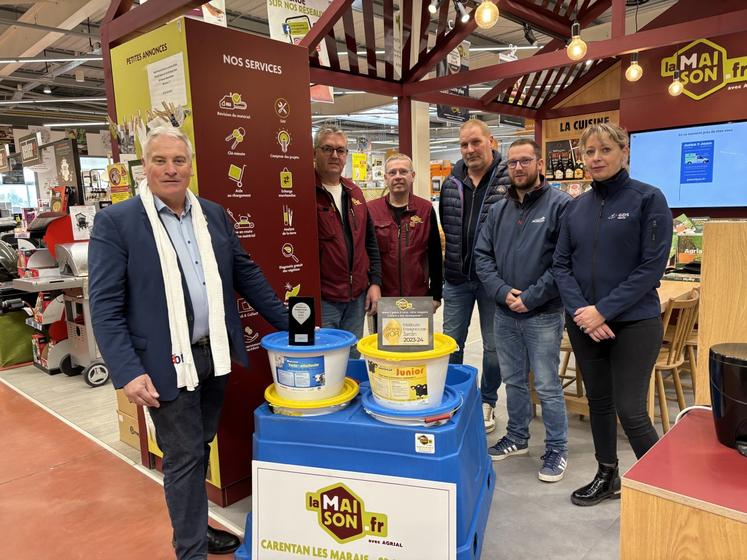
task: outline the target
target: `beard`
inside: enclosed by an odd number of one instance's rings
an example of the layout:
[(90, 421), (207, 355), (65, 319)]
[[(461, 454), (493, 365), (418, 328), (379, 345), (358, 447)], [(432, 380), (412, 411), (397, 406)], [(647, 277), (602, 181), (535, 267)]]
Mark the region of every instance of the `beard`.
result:
[(539, 170), (536, 170), (532, 173), (525, 173), (523, 176), (515, 178), (510, 176), (511, 185), (516, 189), (525, 191), (533, 188), (537, 184), (539, 177)]

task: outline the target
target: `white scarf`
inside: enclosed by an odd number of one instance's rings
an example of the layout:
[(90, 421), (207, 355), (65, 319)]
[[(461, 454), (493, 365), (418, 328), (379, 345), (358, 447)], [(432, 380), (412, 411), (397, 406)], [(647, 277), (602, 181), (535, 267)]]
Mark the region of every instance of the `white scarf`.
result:
[[(153, 231), (164, 283), (172, 348), (172, 358), (177, 376), (177, 388), (185, 387), (192, 392), (198, 385), (199, 381), (192, 354), (181, 275), (177, 256), (168, 234), (157, 213), (153, 195), (145, 179), (139, 183), (139, 194)], [(215, 376), (227, 375), (231, 369), (230, 351), (225, 321), (222, 284), (205, 217), (197, 197), (187, 189), (187, 195), (191, 204), (192, 223), (206, 281), (210, 340)]]

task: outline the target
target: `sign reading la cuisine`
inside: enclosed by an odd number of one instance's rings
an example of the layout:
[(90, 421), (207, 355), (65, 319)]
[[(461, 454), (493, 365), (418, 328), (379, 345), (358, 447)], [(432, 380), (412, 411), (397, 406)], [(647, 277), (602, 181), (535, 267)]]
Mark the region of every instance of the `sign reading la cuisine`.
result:
[(726, 49), (720, 45), (707, 39), (698, 39), (679, 49), (672, 56), (661, 59), (661, 76), (672, 78), (676, 69), (680, 71), (680, 80), (684, 86), (683, 93), (694, 100), (700, 100), (721, 89), (726, 85), (741, 82), (747, 82), (747, 56), (729, 58)]

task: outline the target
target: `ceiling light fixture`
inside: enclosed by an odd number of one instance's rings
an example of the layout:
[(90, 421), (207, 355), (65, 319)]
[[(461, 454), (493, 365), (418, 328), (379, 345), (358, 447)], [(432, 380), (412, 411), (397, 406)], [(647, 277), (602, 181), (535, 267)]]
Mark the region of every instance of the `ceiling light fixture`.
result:
[(629, 67), (625, 70), (625, 77), (627, 81), (632, 82), (636, 82), (641, 78), (643, 74), (643, 70), (639, 63), (638, 56), (638, 52), (631, 53), (631, 58)]
[(488, 29), (493, 27), (499, 19), (500, 14), (497, 5), (490, 0), (483, 0), (476, 9), (475, 14), (475, 21), (478, 27), (482, 29)]
[(47, 94), (51, 94), (52, 92), (52, 91), (49, 85), (45, 85), (43, 89), (43, 93)]
[(42, 126), (51, 128), (56, 127), (74, 127), (97, 126), (106, 126), (108, 122), (104, 121), (99, 122), (69, 122), (51, 123), (43, 124)]
[(529, 23), (525, 22), (523, 24), (524, 36), (527, 41), (531, 46), (535, 46), (538, 42)]
[(679, 96), (683, 91), (684, 87), (680, 79), (680, 73), (679, 69), (674, 71), (673, 79), (672, 83), (668, 87), (668, 93), (672, 96)]
[(81, 69), (79, 69), (74, 72), (75, 80), (75, 81), (79, 83), (83, 83), (85, 80), (84, 71)]
[(0, 106), (15, 105), (40, 104), (71, 103), (94, 102), (105, 102), (107, 97), (83, 97), (67, 98), (61, 97), (59, 98), (51, 98), (29, 99), (7, 100), (0, 101)]
[(581, 60), (586, 55), (587, 49), (587, 44), (580, 38), (580, 25), (577, 21), (572, 24), (571, 32), (572, 38), (566, 49), (567, 55), (571, 60), (576, 61)]
[(469, 20), (469, 15), (466, 10), (464, 6), (460, 0), (454, 0), (454, 6), (456, 11), (459, 15), (459, 20), (463, 23), (467, 23)]
[(102, 56), (84, 56), (82, 57), (56, 57), (52, 58), (42, 57), (29, 57), (7, 58), (0, 59), (0, 64), (21, 63), (31, 63), (72, 62), (79, 62), (100, 61), (104, 60)]
[(440, 0), (431, 0), (431, 1), (428, 7), (428, 11), (432, 14), (436, 14), (440, 6)]

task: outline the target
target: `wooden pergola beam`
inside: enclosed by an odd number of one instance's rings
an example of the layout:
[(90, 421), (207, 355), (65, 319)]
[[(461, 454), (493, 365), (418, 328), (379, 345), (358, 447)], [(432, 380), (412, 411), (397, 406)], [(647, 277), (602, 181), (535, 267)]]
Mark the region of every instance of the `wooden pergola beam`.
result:
[(556, 106), (564, 101), (605, 72), (610, 68), (619, 62), (619, 59), (611, 58), (601, 62), (580, 78), (574, 81), (570, 86), (559, 91), (555, 96), (546, 98), (542, 106)]
[(307, 48), (310, 54), (315, 52), (317, 46), (330, 31), (336, 23), (349, 8), (353, 0), (333, 0), (330, 4), (324, 11), (321, 16), (313, 25), (311, 29), (298, 45)]
[(439, 92), (424, 92), (412, 96), (413, 100), (425, 102), (433, 104), (441, 104), (462, 107), (476, 110), (533, 118), (537, 118), (537, 111), (533, 109), (499, 103), (491, 103), (486, 106), (478, 99), (454, 94)]
[[(200, 0), (159, 0), (145, 3), (124, 13), (120, 10), (120, 14), (109, 21), (104, 21), (102, 27), (106, 26), (108, 30), (108, 42), (111, 47), (123, 43), (137, 35), (145, 33), (173, 19), (182, 15), (191, 9), (199, 7), (205, 2)], [(116, 0), (112, 3), (122, 6), (126, 3), (132, 6), (132, 1), (120, 2)]]
[[(643, 51), (682, 43), (690, 40), (694, 37), (714, 37), (747, 31), (747, 9), (743, 9), (700, 19), (644, 31), (630, 35), (589, 43), (587, 53), (583, 60), (592, 60), (608, 58), (637, 51)], [(564, 67), (581, 61), (570, 61), (564, 50), (530, 57), (513, 62), (497, 64), (470, 71), (404, 85), (406, 95), (414, 96), (420, 93), (447, 90), (451, 88), (500, 79), (513, 78), (529, 73), (546, 69)]]
[(327, 68), (317, 67), (310, 67), (310, 79), (312, 84), (322, 84), (352, 90), (360, 90), (376, 94), (395, 97), (403, 96), (402, 87), (399, 83), (380, 78), (376, 78), (340, 71), (334, 71)]
[[(584, 12), (579, 15), (579, 21), (581, 28), (583, 28), (602, 14), (610, 7), (612, 0), (599, 0)], [(499, 80), (490, 90), (481, 97), (482, 103), (488, 103), (494, 100), (499, 93), (508, 86), (507, 80)], [(555, 51), (563, 47), (565, 43), (559, 39), (553, 39), (545, 44), (541, 50), (533, 54), (533, 56)]]

